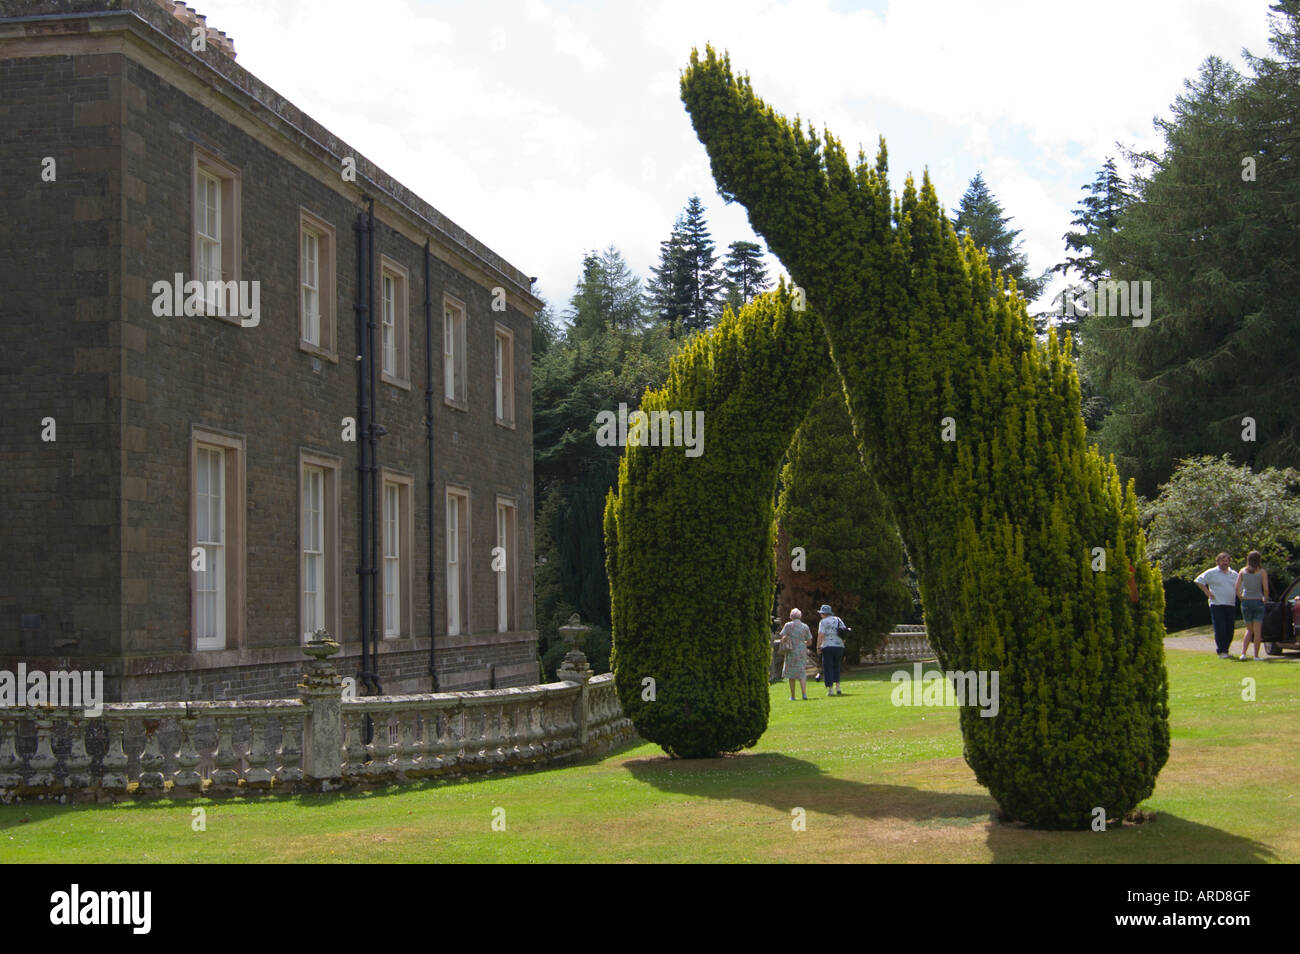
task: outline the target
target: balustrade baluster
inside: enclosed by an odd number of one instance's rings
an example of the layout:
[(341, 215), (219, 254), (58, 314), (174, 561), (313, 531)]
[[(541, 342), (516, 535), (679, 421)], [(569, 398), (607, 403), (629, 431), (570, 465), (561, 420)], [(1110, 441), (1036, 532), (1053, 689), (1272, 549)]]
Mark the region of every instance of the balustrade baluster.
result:
[(262, 788), (269, 787), (273, 774), (266, 766), (267, 758), (266, 735), (267, 717), (259, 714), (248, 717), (251, 735), (249, 749), (247, 756), (248, 766), (245, 776), (246, 784), (251, 787)]
[(277, 784), (286, 784), (298, 782), (303, 778), (302, 752), (305, 713), (296, 712), (279, 716), (279, 722), (281, 733), (281, 741), (277, 759), (278, 767), (274, 777)]
[(216, 715), (217, 735), (217, 746), (213, 761), (214, 765), (210, 775), (214, 787), (236, 787), (241, 776), (235, 764), (241, 759), (234, 747), (233, 734), (235, 723), (234, 717), (225, 713)]
[(54, 785), (57, 776), (54, 771), (57, 761), (52, 748), (52, 736), (53, 720), (39, 717), (36, 721), (37, 731), (37, 747), (28, 764), (32, 773), (28, 781), (29, 785), (42, 787)]
[(197, 718), (190, 715), (176, 719), (180, 734), (180, 746), (177, 758), (177, 770), (173, 778), (174, 790), (176, 794), (196, 793), (201, 791), (203, 778), (197, 769), (201, 758), (196, 746)]
[(12, 719), (0, 719), (0, 788), (15, 787), (21, 783), (22, 760), (17, 751), (18, 720)]
[(390, 729), (388, 720), (381, 709), (379, 718), (375, 718), (375, 713), (370, 713), (373, 724), (372, 740), (367, 747), (369, 762), (366, 768), (366, 776), (382, 780), (396, 771), (394, 759), (395, 747), (391, 741)]
[(162, 724), (160, 720), (143, 720), (142, 725), (144, 732), (144, 749), (140, 757), (139, 788), (144, 791), (163, 791), (165, 780), (163, 771), (165, 758), (161, 750), (161, 732)]
[(395, 765), (397, 772), (404, 775), (419, 768), (419, 755), (414, 735), (418, 714), (416, 710), (399, 710), (396, 714), (398, 721), (398, 745)]
[(108, 747), (102, 760), (103, 774), (100, 785), (107, 791), (124, 791), (128, 786), (128, 758), (124, 749), (124, 738), (127, 724), (124, 718), (110, 717), (104, 716)]
[(367, 753), (364, 738), (365, 712), (358, 707), (350, 707), (343, 708), (343, 725), (345, 733), (345, 740), (343, 746), (343, 758), (342, 775), (355, 777), (364, 774)]
[(65, 723), (69, 734), (69, 752), (66, 764), (66, 784), (70, 790), (79, 790), (88, 787), (91, 782), (90, 770), (91, 760), (86, 747), (85, 736), (91, 722), (84, 719), (70, 719)]

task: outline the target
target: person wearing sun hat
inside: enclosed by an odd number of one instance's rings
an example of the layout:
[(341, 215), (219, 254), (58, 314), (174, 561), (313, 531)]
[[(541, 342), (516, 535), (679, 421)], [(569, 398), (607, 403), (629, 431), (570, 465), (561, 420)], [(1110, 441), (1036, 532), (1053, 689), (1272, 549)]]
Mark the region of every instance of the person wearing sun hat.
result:
[(842, 621), (834, 615), (830, 604), (823, 604), (818, 612), (821, 617), (818, 629), (817, 647), (821, 653), (824, 676), (823, 681), (827, 688), (827, 695), (842, 695), (840, 684), (840, 667), (846, 645), (840, 635), (840, 629), (843, 625)]

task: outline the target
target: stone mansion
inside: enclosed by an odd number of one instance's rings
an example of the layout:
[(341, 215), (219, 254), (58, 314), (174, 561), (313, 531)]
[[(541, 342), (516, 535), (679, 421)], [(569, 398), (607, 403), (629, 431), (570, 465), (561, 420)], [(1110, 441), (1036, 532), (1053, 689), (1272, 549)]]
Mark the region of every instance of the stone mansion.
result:
[(540, 306), (529, 278), (240, 66), (231, 41), (183, 3), (160, 0), (13, 0), (0, 7), (0, 452), (0, 669), (102, 669), (108, 701), (269, 698), (293, 695), (304, 666), (303, 641), (324, 629), (344, 647), (334, 661), (362, 694), (520, 686), (538, 681), (533, 595), (531, 318)]

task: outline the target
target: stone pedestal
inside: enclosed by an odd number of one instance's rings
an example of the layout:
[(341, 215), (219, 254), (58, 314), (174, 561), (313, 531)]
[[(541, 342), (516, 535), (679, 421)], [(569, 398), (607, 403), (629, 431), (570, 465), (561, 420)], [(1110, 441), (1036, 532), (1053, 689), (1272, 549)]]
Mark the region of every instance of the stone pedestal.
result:
[(577, 684), (580, 688), (579, 697), (575, 705), (575, 721), (578, 727), (578, 739), (580, 747), (585, 751), (588, 743), (588, 724), (590, 720), (590, 705), (588, 683), (593, 675), (586, 658), (580, 647), (582, 641), (590, 627), (580, 623), (578, 616), (574, 613), (566, 625), (558, 627), (558, 631), (571, 648), (557, 670), (557, 677), (563, 681)]
[(336, 641), (325, 637), (304, 644), (304, 653), (314, 659), (305, 673), (303, 682), (299, 683), (300, 696), (307, 708), (304, 721), (303, 758), (303, 774), (308, 780), (335, 780), (341, 777), (342, 729), (341, 708), (343, 685), (340, 675), (328, 661), (328, 657), (339, 651), (341, 647)]

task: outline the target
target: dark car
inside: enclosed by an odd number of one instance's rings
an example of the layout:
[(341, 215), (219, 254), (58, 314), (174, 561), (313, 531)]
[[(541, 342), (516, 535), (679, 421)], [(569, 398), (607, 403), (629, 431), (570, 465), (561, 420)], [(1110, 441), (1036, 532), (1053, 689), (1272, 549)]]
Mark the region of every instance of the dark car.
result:
[(1300, 649), (1300, 637), (1297, 633), (1300, 628), (1300, 579), (1296, 579), (1278, 602), (1270, 601), (1265, 604), (1265, 616), (1261, 631), (1262, 639), (1269, 655), (1281, 655), (1285, 649)]

